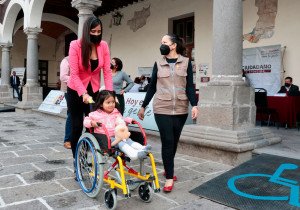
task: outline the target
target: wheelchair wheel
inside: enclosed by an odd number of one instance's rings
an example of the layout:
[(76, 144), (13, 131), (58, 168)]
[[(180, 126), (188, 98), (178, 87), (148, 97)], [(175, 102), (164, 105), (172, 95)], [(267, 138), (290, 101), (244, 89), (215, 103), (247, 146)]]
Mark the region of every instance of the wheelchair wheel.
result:
[(104, 193), (104, 198), (105, 204), (108, 209), (113, 210), (116, 208), (117, 204), (117, 197), (115, 191), (116, 190), (106, 190), (105, 195)]
[(143, 184), (141, 184), (138, 189), (138, 192), (141, 199), (142, 200), (147, 203), (150, 202), (151, 202), (151, 199), (152, 201), (154, 191), (151, 186), (147, 183)]
[(76, 173), (77, 179), (82, 189), (87, 196), (92, 197), (96, 197), (101, 189), (103, 184), (103, 160), (102, 155), (97, 151), (101, 150), (97, 141), (93, 135), (88, 133), (84, 133), (81, 137), (77, 145), (75, 157)]

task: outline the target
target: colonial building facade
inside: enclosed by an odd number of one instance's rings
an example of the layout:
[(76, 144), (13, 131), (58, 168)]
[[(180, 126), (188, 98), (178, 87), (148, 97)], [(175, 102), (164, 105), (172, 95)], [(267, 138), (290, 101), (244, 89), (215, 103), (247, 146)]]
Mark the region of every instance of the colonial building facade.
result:
[[(93, 14), (99, 16), (103, 23), (103, 39), (107, 41), (110, 47), (112, 57), (120, 57), (124, 63), (124, 70), (133, 78), (142, 73), (151, 73), (151, 68), (159, 56), (159, 49), (161, 37), (168, 33), (176, 33), (183, 37), (187, 44), (187, 54), (193, 61), (195, 72), (195, 84), (199, 92), (200, 117), (197, 121), (197, 132), (195, 136), (202, 136), (196, 144), (205, 148), (220, 149), (227, 151), (239, 162), (239, 157), (250, 157), (250, 151), (258, 146), (280, 141), (263, 129), (255, 127), (255, 107), (253, 90), (242, 79), (241, 67), (242, 63), (242, 48), (279, 44), (286, 47), (286, 54), (283, 58), (284, 67), (282, 71), (282, 76), (293, 76), (296, 84), (300, 82), (298, 69), (300, 61), (297, 57), (299, 48), (298, 35), (300, 29), (298, 21), (300, 15), (297, 11), (300, 5), (298, 0), (166, 0), (123, 1), (119, 0), (2, 0), (0, 3), (0, 41), (2, 49), (1, 68), (0, 103), (9, 102), (12, 97), (9, 85), (9, 78), (12, 68), (26, 67), (26, 84), (23, 88), (23, 101), (16, 105), (21, 108), (36, 108), (42, 101), (42, 82), (53, 88), (58, 79), (59, 64), (67, 51), (67, 44), (74, 35), (80, 37), (82, 25), (86, 18)], [(45, 76), (40, 70), (44, 68), (47, 69)]]

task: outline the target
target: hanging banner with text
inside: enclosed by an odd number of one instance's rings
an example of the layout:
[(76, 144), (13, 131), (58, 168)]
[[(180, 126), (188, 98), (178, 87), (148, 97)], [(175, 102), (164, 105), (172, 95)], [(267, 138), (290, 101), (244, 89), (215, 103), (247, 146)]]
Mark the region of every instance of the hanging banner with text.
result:
[(128, 117), (132, 118), (141, 123), (141, 126), (145, 129), (153, 130), (158, 131), (158, 130), (154, 117), (152, 105), (152, 99), (151, 101), (147, 107), (144, 114), (144, 120), (142, 121), (139, 119), (137, 115), (145, 97), (146, 93), (126, 93), (125, 95), (124, 93), (125, 106), (125, 110), (123, 116), (124, 117)]
[(253, 88), (263, 88), (267, 90), (267, 95), (272, 96), (276, 94), (279, 90), (281, 86), (281, 45), (275, 45), (271, 46), (268, 46), (252, 48), (248, 48), (243, 50), (243, 70), (247, 79), (249, 80), (250, 84)]

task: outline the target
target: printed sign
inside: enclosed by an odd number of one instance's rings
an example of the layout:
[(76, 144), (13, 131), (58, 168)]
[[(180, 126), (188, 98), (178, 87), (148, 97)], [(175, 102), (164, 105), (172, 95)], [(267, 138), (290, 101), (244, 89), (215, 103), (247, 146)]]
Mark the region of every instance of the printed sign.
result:
[(267, 95), (272, 96), (278, 92), (280, 88), (281, 84), (281, 45), (275, 45), (273, 46), (268, 46), (252, 48), (244, 49), (243, 52), (243, 71), (246, 77), (249, 81), (251, 86), (255, 88), (263, 88), (267, 90)]
[(66, 101), (64, 95), (65, 94), (63, 91), (55, 90), (51, 90), (50, 92), (42, 103), (39, 107), (38, 110), (54, 113), (61, 113), (63, 109), (66, 109), (67, 107)]
[(126, 117), (130, 117), (141, 123), (141, 126), (145, 129), (153, 130), (158, 131), (158, 130), (154, 117), (153, 111), (152, 100), (151, 101), (145, 110), (144, 119), (143, 121), (139, 119), (137, 115), (140, 108), (143, 102), (146, 93), (128, 93), (124, 94), (125, 106), (125, 110), (123, 116)]

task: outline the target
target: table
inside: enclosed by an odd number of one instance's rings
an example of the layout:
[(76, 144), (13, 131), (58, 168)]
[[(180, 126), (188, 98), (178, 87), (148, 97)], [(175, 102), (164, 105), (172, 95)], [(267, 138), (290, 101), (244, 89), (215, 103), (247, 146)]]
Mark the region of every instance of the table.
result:
[(267, 97), (268, 101), (268, 108), (275, 109), (278, 113), (279, 120), (280, 124), (283, 124), (288, 126), (289, 127), (296, 127), (296, 117), (297, 113), (300, 113), (300, 96), (288, 96), (284, 97), (274, 96), (269, 96)]

